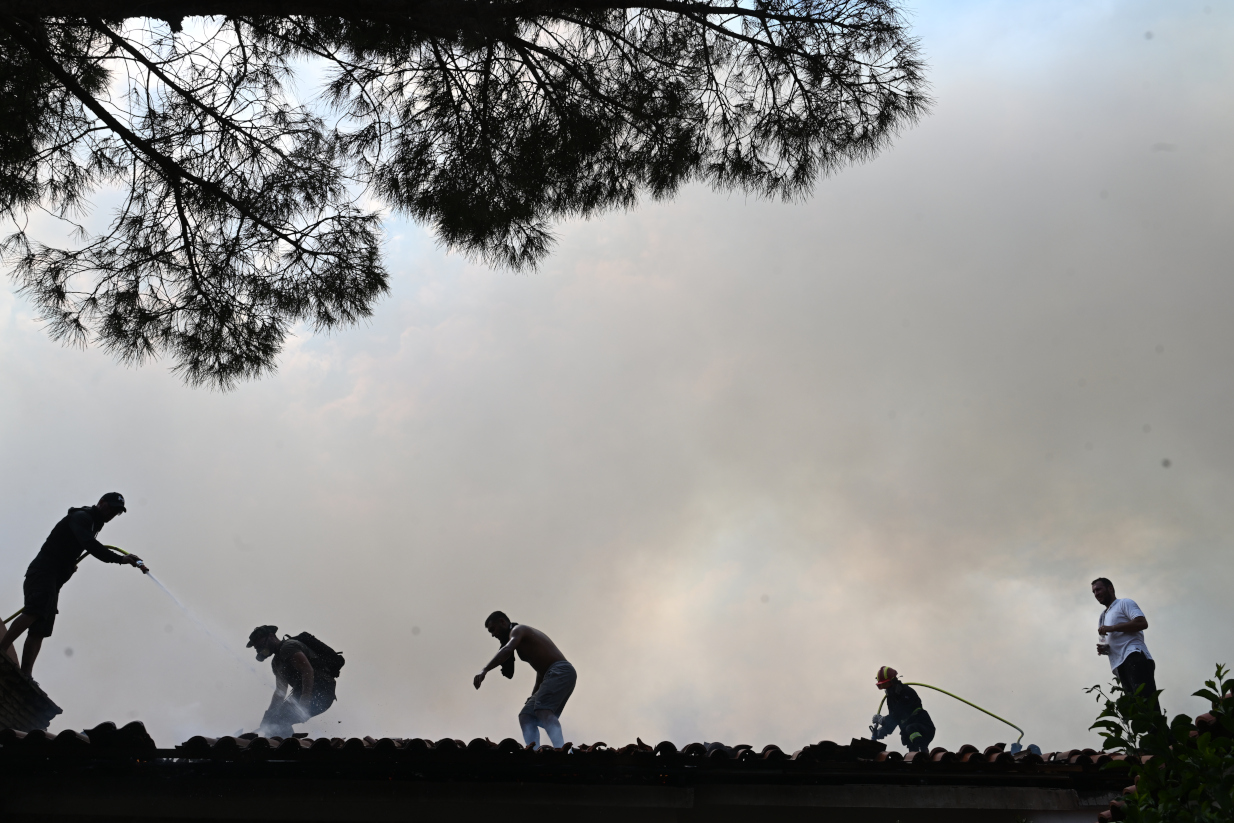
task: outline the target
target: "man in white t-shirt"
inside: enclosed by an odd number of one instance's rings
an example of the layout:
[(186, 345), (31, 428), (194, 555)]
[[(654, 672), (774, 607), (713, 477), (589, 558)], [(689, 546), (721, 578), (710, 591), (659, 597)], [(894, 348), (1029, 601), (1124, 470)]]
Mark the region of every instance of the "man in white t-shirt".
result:
[(1143, 686), (1142, 696), (1156, 705), (1155, 663), (1145, 644), (1143, 632), (1149, 627), (1146, 617), (1135, 601), (1125, 598), (1116, 598), (1113, 584), (1106, 578), (1098, 578), (1091, 583), (1092, 594), (1105, 608), (1099, 619), (1097, 654), (1109, 656), (1112, 670), (1117, 675), (1125, 693), (1134, 695), (1138, 687)]

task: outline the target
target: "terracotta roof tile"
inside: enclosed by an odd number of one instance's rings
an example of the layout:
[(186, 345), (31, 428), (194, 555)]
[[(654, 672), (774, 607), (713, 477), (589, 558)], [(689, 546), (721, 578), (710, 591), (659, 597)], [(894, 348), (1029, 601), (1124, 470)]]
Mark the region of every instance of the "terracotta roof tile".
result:
[[(508, 777), (516, 769), (520, 780), (532, 775), (577, 774), (612, 775), (623, 781), (637, 775), (658, 780), (682, 766), (681, 776), (715, 775), (714, 780), (748, 772), (742, 779), (813, 780), (820, 774), (885, 772), (888, 780), (898, 775), (911, 784), (935, 776), (947, 782), (978, 772), (1012, 775), (1017, 782), (1036, 775), (1049, 780), (1082, 776), (1092, 784), (1107, 786), (1121, 774), (1101, 769), (1110, 762), (1131, 765), (1150, 762), (1151, 757), (1102, 752), (1089, 748), (1036, 754), (1025, 750), (1012, 755), (1001, 742), (983, 749), (967, 743), (954, 752), (938, 746), (929, 753), (890, 753), (882, 742), (856, 738), (847, 745), (825, 740), (804, 747), (790, 756), (773, 744), (757, 750), (747, 744), (729, 745), (718, 742), (676, 744), (666, 740), (652, 746), (640, 740), (617, 748), (601, 741), (590, 744), (566, 743), (560, 750), (545, 746), (537, 751), (509, 737), (498, 742), (478, 737), (467, 743), (446, 737), (435, 742), (420, 738), (264, 738), (253, 734), (215, 738), (196, 736), (170, 750), (158, 748), (142, 724), (136, 721), (120, 727), (108, 722), (80, 732), (65, 730), (53, 736), (40, 729), (0, 728), (0, 760), (29, 762), (126, 758), (173, 761), (232, 761), (255, 764), (270, 761), (336, 762), (364, 768), (364, 764), (410, 764), (415, 771), (449, 775), (459, 767), (472, 774), (478, 766)], [(1100, 821), (1125, 819), (1127, 802), (1116, 798), (1096, 817)], [(1210, 713), (1195, 718), (1198, 729), (1220, 731), (1218, 719)], [(1121, 789), (1124, 796), (1135, 793), (1135, 785)], [(549, 772), (525, 772), (547, 766)]]
[(978, 769), (1098, 767), (1111, 761), (1137, 762), (1138, 758), (1086, 749), (1037, 755), (1025, 751), (1012, 755), (996, 745), (981, 751), (974, 745), (963, 745), (956, 753), (937, 746), (930, 753), (902, 755), (873, 740), (854, 739), (848, 746), (825, 740), (808, 745), (791, 756), (773, 744), (758, 750), (746, 744), (731, 746), (721, 743), (689, 743), (680, 747), (668, 740), (652, 746), (640, 741), (615, 748), (601, 741), (591, 744), (566, 744), (561, 750), (543, 746), (538, 752), (509, 737), (498, 742), (478, 737), (467, 743), (450, 737), (435, 741), (418, 738), (367, 737), (338, 738), (267, 738), (254, 735), (211, 737), (195, 736), (171, 749), (158, 749), (141, 723), (136, 721), (119, 728), (109, 722), (81, 732), (65, 730), (53, 736), (41, 731), (0, 730), (0, 756), (37, 753), (41, 756), (65, 756), (82, 752), (129, 754), (154, 753), (184, 759), (251, 760), (359, 756), (408, 760), (506, 760), (510, 758), (567, 757), (581, 763), (592, 759), (623, 758), (668, 763), (715, 763), (724, 767), (759, 770), (791, 764), (834, 766), (864, 763), (890, 769), (901, 764), (924, 768), (952, 764)]
[[(641, 741), (614, 748), (603, 742), (564, 745), (560, 750), (544, 745), (538, 752), (509, 737), (498, 742), (478, 737), (467, 743), (449, 738), (433, 741), (420, 738), (285, 738), (249, 735), (213, 738), (196, 736), (168, 751), (180, 759), (262, 759), (295, 758), (319, 754), (335, 758), (351, 754), (392, 756), (396, 759), (431, 759), (558, 756), (576, 758), (633, 757), (668, 762), (711, 761), (737, 766), (761, 769), (774, 763), (831, 764), (862, 763), (892, 765), (965, 764), (978, 768), (1035, 766), (1040, 767), (1066, 767), (1099, 765), (1123, 757), (1089, 750), (1090, 754), (1077, 750), (1040, 756), (1023, 751), (1014, 756), (993, 745), (980, 753), (975, 745), (964, 745), (957, 753), (938, 746), (926, 754), (901, 755), (874, 741), (856, 739), (848, 746), (825, 740), (807, 746), (790, 756), (777, 746), (767, 745), (758, 751), (747, 745), (690, 743), (680, 747), (668, 740), (652, 746)], [(141, 724), (135, 722), (120, 729), (109, 723), (84, 732), (62, 731), (53, 738), (42, 732), (0, 731), (0, 750), (52, 748), (68, 751), (100, 748), (141, 752), (156, 748)]]
[[(57, 759), (160, 758), (171, 761), (230, 761), (257, 764), (267, 761), (335, 762), (364, 769), (366, 763), (410, 764), (416, 771), (443, 774), (440, 769), (522, 770), (547, 767), (551, 776), (567, 765), (571, 774), (582, 768), (596, 775), (618, 767), (621, 781), (641, 772), (660, 780), (677, 768), (703, 770), (679, 772), (693, 776), (714, 774), (718, 780), (743, 772), (788, 780), (798, 773), (808, 781), (813, 774), (885, 771), (889, 779), (898, 774), (911, 783), (936, 776), (947, 781), (978, 772), (1013, 775), (1017, 782), (1036, 774), (1050, 780), (1083, 776), (1102, 785), (1118, 779), (1118, 773), (1107, 774), (1101, 767), (1114, 761), (1131, 765), (1151, 759), (1097, 751), (1091, 748), (1036, 754), (1024, 750), (1012, 755), (1002, 743), (982, 749), (967, 743), (954, 752), (938, 746), (928, 753), (888, 752), (884, 743), (858, 738), (845, 745), (825, 740), (804, 747), (790, 756), (774, 744), (757, 750), (747, 744), (729, 745), (718, 742), (692, 742), (679, 747), (669, 740), (650, 745), (640, 739), (620, 747), (599, 742), (533, 750), (511, 737), (495, 742), (487, 738), (431, 740), (399, 737), (305, 738), (260, 737), (256, 735), (210, 737), (196, 736), (170, 750), (158, 749), (140, 721), (120, 727), (108, 722), (80, 732), (65, 730), (53, 736), (42, 730), (0, 729), (0, 761), (15, 758), (34, 762)], [(1122, 820), (1126, 814), (1126, 802), (1116, 798), (1098, 820)], [(1202, 715), (1195, 720), (1200, 728), (1218, 728), (1216, 717)], [(1122, 794), (1133, 794), (1136, 787), (1127, 785)]]
[(0, 655), (0, 728), (10, 728), (22, 731), (45, 730), (53, 718), (62, 711), (47, 695), (34, 680), (24, 674), (4, 655)]

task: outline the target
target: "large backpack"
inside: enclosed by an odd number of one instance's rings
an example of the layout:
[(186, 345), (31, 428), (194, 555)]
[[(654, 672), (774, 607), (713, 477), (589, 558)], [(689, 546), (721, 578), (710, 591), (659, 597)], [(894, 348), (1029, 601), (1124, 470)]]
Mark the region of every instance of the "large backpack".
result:
[(326, 670), (332, 677), (337, 678), (345, 662), (343, 654), (335, 650), (307, 631), (290, 638), (303, 644), (315, 654), (324, 666)]

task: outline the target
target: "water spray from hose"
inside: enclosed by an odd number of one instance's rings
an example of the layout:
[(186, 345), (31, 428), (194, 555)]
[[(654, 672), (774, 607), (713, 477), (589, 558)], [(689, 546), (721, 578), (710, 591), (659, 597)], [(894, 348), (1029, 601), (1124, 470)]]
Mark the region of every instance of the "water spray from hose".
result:
[[(190, 620), (226, 652), (251, 673), (265, 681), (266, 679), (256, 667), (233, 647), (220, 638), (194, 613), (186, 606), (139, 560), (134, 565), (142, 571), (145, 576), (155, 583)], [(3, 622), (7, 625), (24, 611), (24, 606)], [(115, 546), (105, 546), (126, 556), (131, 556), (131, 553)], [(80, 563), (89, 553), (83, 553), (77, 560), (75, 565)]]
[(247, 660), (233, 647), (228, 644), (212, 632), (207, 625), (186, 606), (152, 573), (147, 572), (148, 577), (165, 593), (180, 610), (208, 636), (225, 651), (258, 678), (262, 676), (258, 669)]

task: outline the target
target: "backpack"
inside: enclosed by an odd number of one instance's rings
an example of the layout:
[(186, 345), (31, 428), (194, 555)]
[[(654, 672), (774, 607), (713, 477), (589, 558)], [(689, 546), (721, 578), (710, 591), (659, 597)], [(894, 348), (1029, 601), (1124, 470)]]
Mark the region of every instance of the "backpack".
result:
[(308, 632), (303, 632), (290, 638), (303, 644), (318, 657), (328, 673), (334, 678), (338, 677), (345, 661), (342, 653), (335, 650)]

